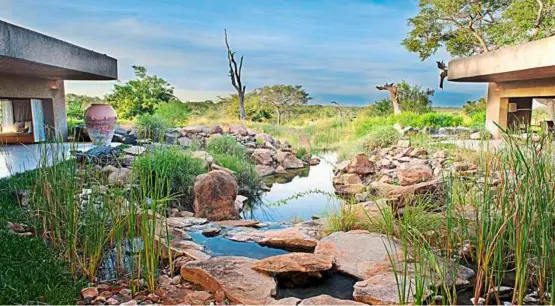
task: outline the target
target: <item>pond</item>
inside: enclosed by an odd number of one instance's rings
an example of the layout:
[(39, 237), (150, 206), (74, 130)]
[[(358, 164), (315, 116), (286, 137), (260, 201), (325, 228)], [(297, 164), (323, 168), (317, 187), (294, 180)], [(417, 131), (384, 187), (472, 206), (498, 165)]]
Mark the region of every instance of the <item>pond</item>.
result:
[[(271, 185), (271, 190), (264, 194), (262, 199), (263, 205), (257, 205), (253, 210), (244, 212), (244, 217), (250, 219), (254, 219), (265, 222), (280, 222), (303, 221), (310, 220), (313, 216), (324, 217), (331, 211), (335, 210), (339, 203), (337, 199), (330, 195), (334, 193), (334, 188), (332, 183), (334, 166), (337, 161), (337, 154), (334, 152), (328, 152), (316, 156), (322, 160), (318, 165), (296, 171), (292, 171), (287, 174), (271, 176), (265, 179), (266, 184)], [(302, 193), (308, 193), (301, 196), (298, 196)], [(317, 190), (319, 192), (309, 192)]]

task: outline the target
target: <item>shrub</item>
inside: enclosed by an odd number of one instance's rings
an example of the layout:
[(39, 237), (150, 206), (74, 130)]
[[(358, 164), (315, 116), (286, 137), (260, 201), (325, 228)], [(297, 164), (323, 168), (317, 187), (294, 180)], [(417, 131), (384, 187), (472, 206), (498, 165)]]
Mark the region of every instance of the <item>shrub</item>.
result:
[(386, 147), (391, 145), (395, 143), (400, 137), (400, 135), (398, 131), (392, 127), (388, 126), (381, 126), (376, 128), (363, 138), (363, 146), (368, 150), (372, 150), (377, 148)]
[(246, 153), (245, 152), (245, 148), (240, 144), (236, 141), (236, 139), (230, 136), (224, 136), (211, 140), (207, 147), (207, 151), (214, 155), (229, 155), (244, 158)]
[(307, 155), (308, 153), (306, 148), (304, 147), (302, 147), (298, 149), (296, 153), (296, 157), (299, 159), (301, 159)]
[[(206, 172), (205, 166), (201, 160), (193, 158), (189, 155), (175, 148), (160, 148), (144, 156), (140, 157), (134, 162), (133, 167), (134, 174), (140, 177), (166, 177), (172, 186), (165, 186), (171, 189), (172, 193), (177, 193), (177, 197), (181, 205), (187, 208), (192, 208), (193, 198), (194, 198), (193, 189), (195, 177)], [(150, 183), (155, 184), (152, 180)]]
[(460, 116), (457, 116), (445, 113), (430, 112), (422, 115), (417, 118), (414, 126), (419, 128), (428, 127), (454, 127), (462, 125), (464, 119)]
[(476, 128), (484, 128), (486, 120), (486, 111), (480, 111), (482, 112), (478, 112), (473, 115), (472, 114), (470, 126)]
[(190, 109), (187, 104), (179, 101), (170, 101), (172, 102), (164, 103), (160, 104), (156, 110), (155, 110), (154, 114), (159, 116), (163, 119), (168, 123), (169, 127), (173, 127), (182, 125), (188, 118), (190, 113)]
[(142, 138), (150, 138), (155, 141), (162, 141), (164, 137), (166, 131), (169, 126), (168, 121), (159, 115), (155, 114), (154, 115), (148, 114), (143, 114), (138, 117), (136, 123), (138, 130), (138, 136)]

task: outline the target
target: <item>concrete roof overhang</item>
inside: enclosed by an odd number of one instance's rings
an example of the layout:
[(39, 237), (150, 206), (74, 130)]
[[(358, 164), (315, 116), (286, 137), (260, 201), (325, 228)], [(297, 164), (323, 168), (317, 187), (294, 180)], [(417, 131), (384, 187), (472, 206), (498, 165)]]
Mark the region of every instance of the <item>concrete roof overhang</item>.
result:
[(118, 76), (116, 59), (69, 43), (64, 41), (17, 26), (5, 22), (0, 20), (0, 74), (10, 74), (30, 76), (51, 79), (74, 80), (116, 80)]
[(555, 78), (555, 37), (551, 37), (543, 39), (497, 50), (482, 54), (450, 61), (448, 65), (448, 80), (456, 82), (504, 82), (551, 78)]

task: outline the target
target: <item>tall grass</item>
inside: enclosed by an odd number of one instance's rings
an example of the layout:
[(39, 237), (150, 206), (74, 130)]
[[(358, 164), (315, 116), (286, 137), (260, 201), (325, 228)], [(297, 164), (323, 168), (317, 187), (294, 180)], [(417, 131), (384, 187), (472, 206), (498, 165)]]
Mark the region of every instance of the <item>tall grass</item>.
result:
[[(168, 164), (154, 172), (155, 162), (143, 167), (151, 167), (150, 171), (136, 177), (136, 185), (120, 187), (108, 185), (107, 175), (97, 170), (94, 165), (77, 162), (62, 142), (41, 144), (39, 164), (37, 169), (31, 172), (11, 188), (18, 190), (31, 188), (31, 196), (28, 209), (40, 220), (43, 230), (42, 236), (60, 250), (60, 256), (67, 262), (75, 276), (83, 275), (90, 281), (96, 281), (101, 263), (110, 248), (116, 247), (119, 256), (118, 264), (123, 272), (126, 268), (123, 263), (127, 252), (124, 246), (131, 244), (131, 270), (127, 272), (132, 279), (143, 279), (150, 291), (154, 291), (160, 263), (160, 246), (156, 245), (161, 238), (169, 241), (164, 217), (156, 218), (165, 212), (167, 204), (172, 198), (171, 185), (168, 181), (168, 175), (173, 169), (172, 165)], [(140, 246), (132, 245), (140, 240)]]

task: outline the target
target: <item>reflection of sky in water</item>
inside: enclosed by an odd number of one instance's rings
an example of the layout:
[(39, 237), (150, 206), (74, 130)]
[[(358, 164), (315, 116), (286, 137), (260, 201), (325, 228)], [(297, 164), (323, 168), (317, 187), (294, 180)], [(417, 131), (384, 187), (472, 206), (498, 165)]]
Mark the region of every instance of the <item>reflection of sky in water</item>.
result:
[(337, 206), (338, 201), (323, 194), (310, 194), (277, 206), (270, 204), (295, 195), (301, 192), (317, 189), (330, 193), (334, 192), (332, 181), (333, 177), (333, 165), (337, 160), (337, 155), (333, 153), (322, 154), (322, 159), (320, 164), (316, 166), (312, 166), (307, 177), (296, 177), (290, 182), (282, 184), (278, 183), (273, 184), (271, 190), (264, 195), (263, 200), (266, 206), (257, 208), (253, 211), (254, 219), (262, 221), (290, 221), (294, 218), (299, 218), (303, 220), (308, 220), (313, 216), (323, 216), (332, 209)]

